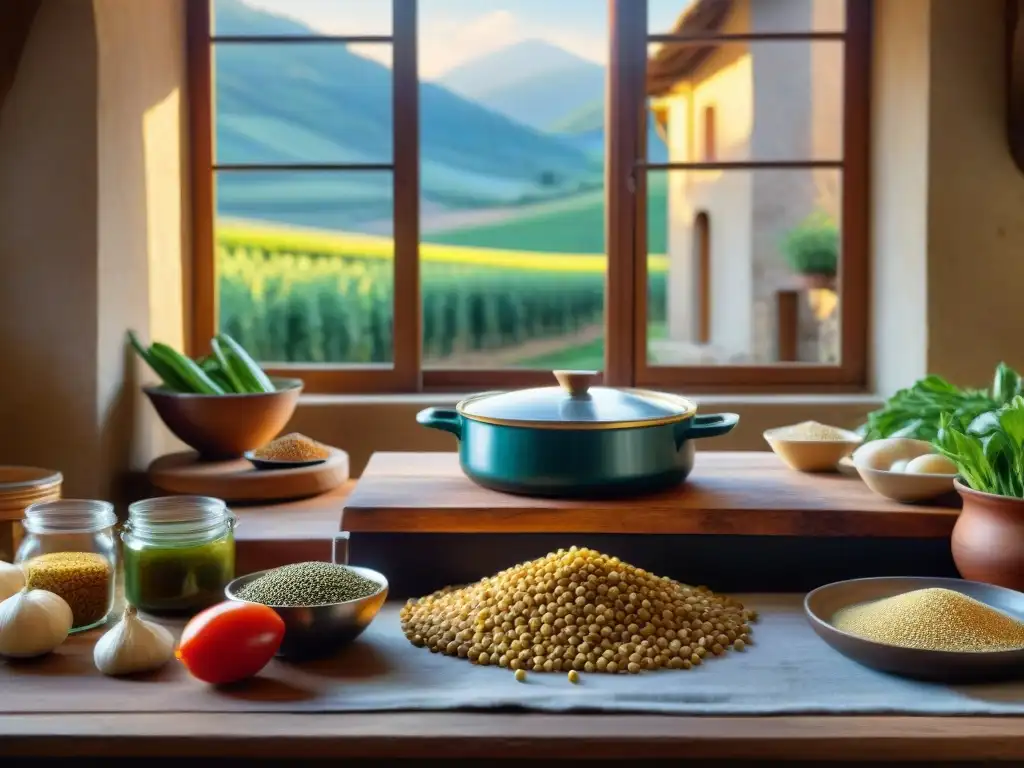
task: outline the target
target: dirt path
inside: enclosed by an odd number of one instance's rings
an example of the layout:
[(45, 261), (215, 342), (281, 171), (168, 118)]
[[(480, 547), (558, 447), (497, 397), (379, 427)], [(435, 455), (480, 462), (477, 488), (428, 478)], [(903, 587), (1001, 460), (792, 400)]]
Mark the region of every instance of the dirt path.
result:
[(603, 335), (604, 330), (602, 325), (596, 324), (584, 328), (574, 334), (552, 338), (531, 340), (515, 347), (496, 350), (457, 354), (439, 360), (431, 359), (426, 360), (428, 366), (449, 369), (461, 368), (494, 369), (513, 367), (523, 361), (544, 355), (548, 355), (570, 347), (579, 346), (593, 342)]
[[(570, 193), (562, 197), (554, 198), (541, 202), (510, 206), (460, 210), (450, 210), (425, 204), (421, 207), (420, 226), (421, 234), (427, 234), (496, 224), (549, 211), (553, 203), (559, 203), (571, 197)], [(394, 224), (388, 220), (360, 225), (360, 230), (372, 234), (390, 234)]]

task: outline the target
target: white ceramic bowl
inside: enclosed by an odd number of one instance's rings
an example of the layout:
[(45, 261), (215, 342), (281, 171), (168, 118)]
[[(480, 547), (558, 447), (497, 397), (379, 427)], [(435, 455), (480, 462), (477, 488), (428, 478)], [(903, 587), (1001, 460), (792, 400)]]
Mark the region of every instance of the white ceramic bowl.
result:
[[(955, 474), (931, 474), (909, 473), (878, 468), (869, 462), (877, 461), (878, 457), (872, 457), (866, 447), (853, 453), (852, 462), (858, 473), (868, 487), (880, 495), (902, 503), (918, 503), (932, 500), (947, 494), (953, 494)], [(910, 459), (935, 452), (932, 446), (926, 441), (904, 438), (891, 438), (878, 443), (890, 443), (898, 448), (893, 455), (899, 459)], [(893, 457), (886, 457), (887, 461)]]
[(880, 470), (854, 463), (859, 475), (871, 490), (883, 496), (902, 503), (917, 503), (931, 500), (953, 492), (955, 475), (939, 474), (913, 474)]

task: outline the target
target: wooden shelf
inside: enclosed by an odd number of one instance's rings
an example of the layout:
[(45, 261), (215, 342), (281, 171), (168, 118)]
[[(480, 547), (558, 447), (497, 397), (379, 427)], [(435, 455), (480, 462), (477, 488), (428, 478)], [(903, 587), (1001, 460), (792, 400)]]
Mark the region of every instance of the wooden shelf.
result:
[(958, 514), (958, 506), (912, 506), (889, 501), (871, 492), (859, 479), (830, 474), (808, 475), (787, 469), (774, 454), (758, 452), (705, 452), (698, 455), (693, 475), (684, 485), (665, 493), (631, 500), (601, 501), (553, 500), (513, 496), (483, 489), (464, 477), (454, 453), (375, 453), (344, 505), (342, 526), (352, 533), (611, 533), (638, 534), (727, 534), (795, 536), (949, 537)]
[(242, 574), (295, 562), (314, 560), (330, 560), (332, 540), (337, 531), (344, 501), (354, 486), (354, 481), (347, 481), (331, 491), (320, 496), (288, 502), (253, 505), (230, 504), (231, 508), (239, 521), (235, 532), (236, 546), (236, 573)]

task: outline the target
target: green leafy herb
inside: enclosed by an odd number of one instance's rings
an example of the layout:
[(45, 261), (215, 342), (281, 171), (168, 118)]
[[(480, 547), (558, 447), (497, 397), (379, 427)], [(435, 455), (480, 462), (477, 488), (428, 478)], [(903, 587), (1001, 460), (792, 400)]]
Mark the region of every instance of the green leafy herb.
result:
[(950, 413), (941, 417), (938, 433), (933, 443), (937, 450), (954, 462), (963, 481), (974, 490), (1017, 498), (1024, 498), (1024, 396), (1015, 395), (1010, 402), (995, 409), (978, 415), (969, 421)]
[(867, 422), (861, 429), (866, 441), (891, 437), (906, 437), (930, 441), (936, 440), (941, 425), (939, 420), (947, 413), (959, 424), (969, 425), (977, 417), (997, 409), (1022, 393), (1021, 375), (1001, 362), (997, 367), (990, 390), (960, 389), (938, 375), (925, 376), (910, 387), (899, 391), (888, 400), (883, 408), (869, 414)]

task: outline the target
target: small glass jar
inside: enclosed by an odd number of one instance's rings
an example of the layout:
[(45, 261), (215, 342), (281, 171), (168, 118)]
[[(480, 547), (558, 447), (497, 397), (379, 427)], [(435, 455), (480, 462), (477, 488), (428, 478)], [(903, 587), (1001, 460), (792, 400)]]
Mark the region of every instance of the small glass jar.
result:
[(129, 507), (129, 518), (122, 528), (125, 595), (128, 602), (143, 611), (159, 614), (191, 614), (223, 600), (225, 585), (234, 578), (235, 551), (234, 536), (235, 518), (221, 499), (196, 496), (171, 496), (138, 501)]
[(30, 505), (22, 522), (25, 534), (14, 561), (24, 565), (27, 587), (48, 590), (62, 597), (73, 610), (73, 632), (90, 629), (105, 622), (113, 608), (117, 559), (117, 549), (114, 528), (117, 522), (113, 505), (105, 501), (63, 499), (40, 502)]

